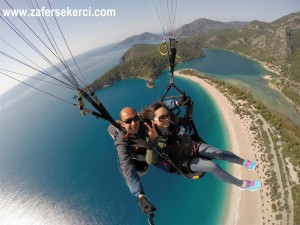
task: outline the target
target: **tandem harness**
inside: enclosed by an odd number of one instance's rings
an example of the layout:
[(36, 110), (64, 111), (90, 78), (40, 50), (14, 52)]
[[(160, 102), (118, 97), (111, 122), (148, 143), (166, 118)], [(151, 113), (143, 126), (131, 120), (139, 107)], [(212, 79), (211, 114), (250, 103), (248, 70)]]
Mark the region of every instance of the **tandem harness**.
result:
[(136, 169), (139, 175), (139, 176), (143, 176), (147, 171), (149, 166), (145, 159), (146, 151), (146, 149), (140, 146), (133, 146), (132, 144), (132, 140), (137, 139), (134, 137), (132, 137), (133, 135), (127, 132), (125, 133), (119, 130), (119, 129), (112, 125), (109, 125), (108, 130), (108, 132), (115, 142), (118, 139), (130, 143), (130, 147), (132, 151), (132, 159), (134, 163)]
[(153, 151), (166, 162), (168, 166), (169, 164), (171, 167), (171, 172), (176, 172), (181, 175), (189, 179), (198, 179), (205, 175), (206, 174), (201, 172), (197, 173), (193, 173), (189, 168), (189, 162), (191, 159), (187, 161), (179, 168), (175, 164), (170, 158), (168, 155), (160, 151), (159, 147), (158, 146), (154, 144), (141, 139), (136, 139), (131, 141), (135, 143), (133, 146), (140, 146), (144, 148), (149, 149)]

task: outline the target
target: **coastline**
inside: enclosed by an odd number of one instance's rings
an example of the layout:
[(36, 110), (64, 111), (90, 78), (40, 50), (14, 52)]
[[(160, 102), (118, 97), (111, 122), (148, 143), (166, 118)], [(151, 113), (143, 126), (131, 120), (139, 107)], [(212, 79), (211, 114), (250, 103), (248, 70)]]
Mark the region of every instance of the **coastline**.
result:
[[(229, 147), (231, 151), (243, 158), (254, 160), (258, 160), (254, 157), (259, 153), (252, 144), (255, 138), (251, 133), (250, 128), (251, 123), (250, 118), (245, 118), (241, 119), (238, 114), (234, 114), (234, 108), (226, 97), (213, 86), (202, 79), (198, 77), (181, 74), (177, 71), (173, 74), (189, 80), (196, 83), (205, 89), (210, 94), (221, 113), (229, 138)], [(262, 196), (261, 191), (252, 192), (246, 191), (242, 191), (237, 187), (230, 185), (229, 189), (228, 204), (225, 221), (221, 224), (232, 225), (237, 224), (250, 225), (263, 224), (262, 205)], [(233, 175), (240, 179), (246, 179), (253, 180), (258, 179), (258, 172), (260, 168), (255, 172), (252, 172), (236, 164), (230, 164), (231, 168), (229, 172)]]

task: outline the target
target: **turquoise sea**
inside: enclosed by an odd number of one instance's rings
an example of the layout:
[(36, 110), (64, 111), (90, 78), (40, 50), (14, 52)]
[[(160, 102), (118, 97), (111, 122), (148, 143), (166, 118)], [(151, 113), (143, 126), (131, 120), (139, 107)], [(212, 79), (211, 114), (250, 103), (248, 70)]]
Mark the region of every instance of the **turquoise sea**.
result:
[(288, 117), (300, 130), (300, 116), (294, 106), (279, 92), (269, 87), (267, 81), (262, 77), (267, 74), (272, 74), (276, 77), (277, 75), (265, 70), (258, 62), (249, 59), (232, 52), (218, 49), (207, 49), (204, 51), (208, 57), (200, 58), (178, 65), (177, 69), (184, 68), (192, 68), (202, 73), (217, 79), (228, 81), (243, 88), (246, 88), (252, 91), (254, 97), (268, 107), (277, 112)]
[[(0, 217), (0, 225), (22, 224), (39, 225), (67, 224), (116, 225), (134, 225), (147, 224), (147, 217), (141, 213), (135, 198), (131, 195), (118, 169), (117, 156), (111, 139), (106, 131), (108, 122), (88, 116), (84, 118), (75, 107), (20, 84), (0, 97)], [(199, 180), (189, 180), (176, 175), (165, 174), (152, 167), (142, 179), (146, 193), (157, 208), (154, 220), (155, 224), (164, 225), (172, 224), (185, 225), (207, 225), (222, 224), (227, 210), (227, 190), (228, 186), (208, 175)], [(140, 109), (160, 98), (169, 82), (169, 74), (165, 70), (156, 81), (154, 90), (147, 88), (145, 81), (137, 79), (123, 80), (96, 93), (112, 116), (117, 119), (119, 110), (128, 105)], [(195, 83), (176, 77), (176, 85), (192, 97), (195, 106), (194, 118), (200, 134), (208, 143), (223, 148), (227, 148), (227, 135), (219, 112), (209, 95)], [(242, 79), (258, 79), (264, 72), (255, 62), (232, 53), (218, 50), (207, 50), (205, 60), (220, 61), (225, 64), (209, 63), (203, 59), (194, 60), (177, 67), (191, 67), (203, 72), (224, 78), (235, 76)], [(117, 63), (120, 57), (127, 49), (108, 46), (80, 55), (80, 66), (90, 82)], [(40, 82), (36, 86), (73, 102), (75, 92)], [(227, 62), (233, 70), (239, 65), (238, 71), (223, 70)], [(227, 168), (229, 164), (221, 163), (222, 168)]]

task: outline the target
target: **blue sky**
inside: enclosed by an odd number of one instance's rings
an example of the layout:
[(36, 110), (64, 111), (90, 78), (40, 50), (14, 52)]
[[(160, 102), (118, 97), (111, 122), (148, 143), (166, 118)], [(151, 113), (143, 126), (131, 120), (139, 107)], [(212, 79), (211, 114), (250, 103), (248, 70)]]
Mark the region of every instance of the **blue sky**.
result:
[[(127, 37), (147, 31), (155, 33), (162, 31), (153, 6), (153, 1), (159, 6), (160, 0), (50, 0), (53, 9), (67, 9), (67, 7), (74, 9), (91, 9), (92, 11), (96, 9), (111, 9), (115, 10), (115, 16), (101, 17), (86, 17), (82, 16), (74, 17), (57, 17), (66, 38), (74, 55), (111, 43), (123, 40)], [(178, 27), (199, 18), (205, 18), (222, 22), (237, 21), (249, 21), (256, 20), (270, 22), (290, 13), (300, 11), (300, 7), (299, 0), (177, 0), (176, 26)], [(34, 61), (39, 63), (42, 60), (32, 52), (17, 35), (13, 33), (7, 25), (1, 20), (0, 25), (1, 37)], [(0, 55), (0, 64), (1, 68), (12, 69), (17, 72), (25, 72), (28, 76), (32, 73), (26, 68), (7, 59)], [(15, 84), (11, 79), (4, 77), (0, 74), (0, 94), (11, 86)], [(28, 4), (26, 0), (8, 0), (14, 9), (24, 9), (29, 8)], [(18, 57), (20, 56), (4, 42), (0, 39), (0, 44), (1, 50)], [(30, 24), (35, 28), (35, 18), (23, 17)], [(0, 9), (9, 9), (4, 0), (0, 0)], [(44, 0), (38, 0), (39, 5), (49, 8), (48, 3)], [(8, 17), (19, 25), (21, 24), (16, 18)], [(22, 24), (25, 34), (29, 33)], [(33, 42), (35, 37), (32, 37)]]

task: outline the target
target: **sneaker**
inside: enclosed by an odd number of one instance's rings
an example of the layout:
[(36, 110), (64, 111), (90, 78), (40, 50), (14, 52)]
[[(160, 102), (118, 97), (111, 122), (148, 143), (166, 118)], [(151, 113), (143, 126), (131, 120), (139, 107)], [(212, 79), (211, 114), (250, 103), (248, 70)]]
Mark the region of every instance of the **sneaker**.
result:
[(258, 163), (254, 161), (252, 162), (249, 160), (245, 160), (243, 164), (243, 166), (245, 166), (248, 170), (255, 171), (258, 165)]
[(259, 180), (253, 181), (246, 180), (246, 187), (239, 187), (240, 190), (244, 190), (255, 191), (259, 190), (261, 187), (261, 182)]

